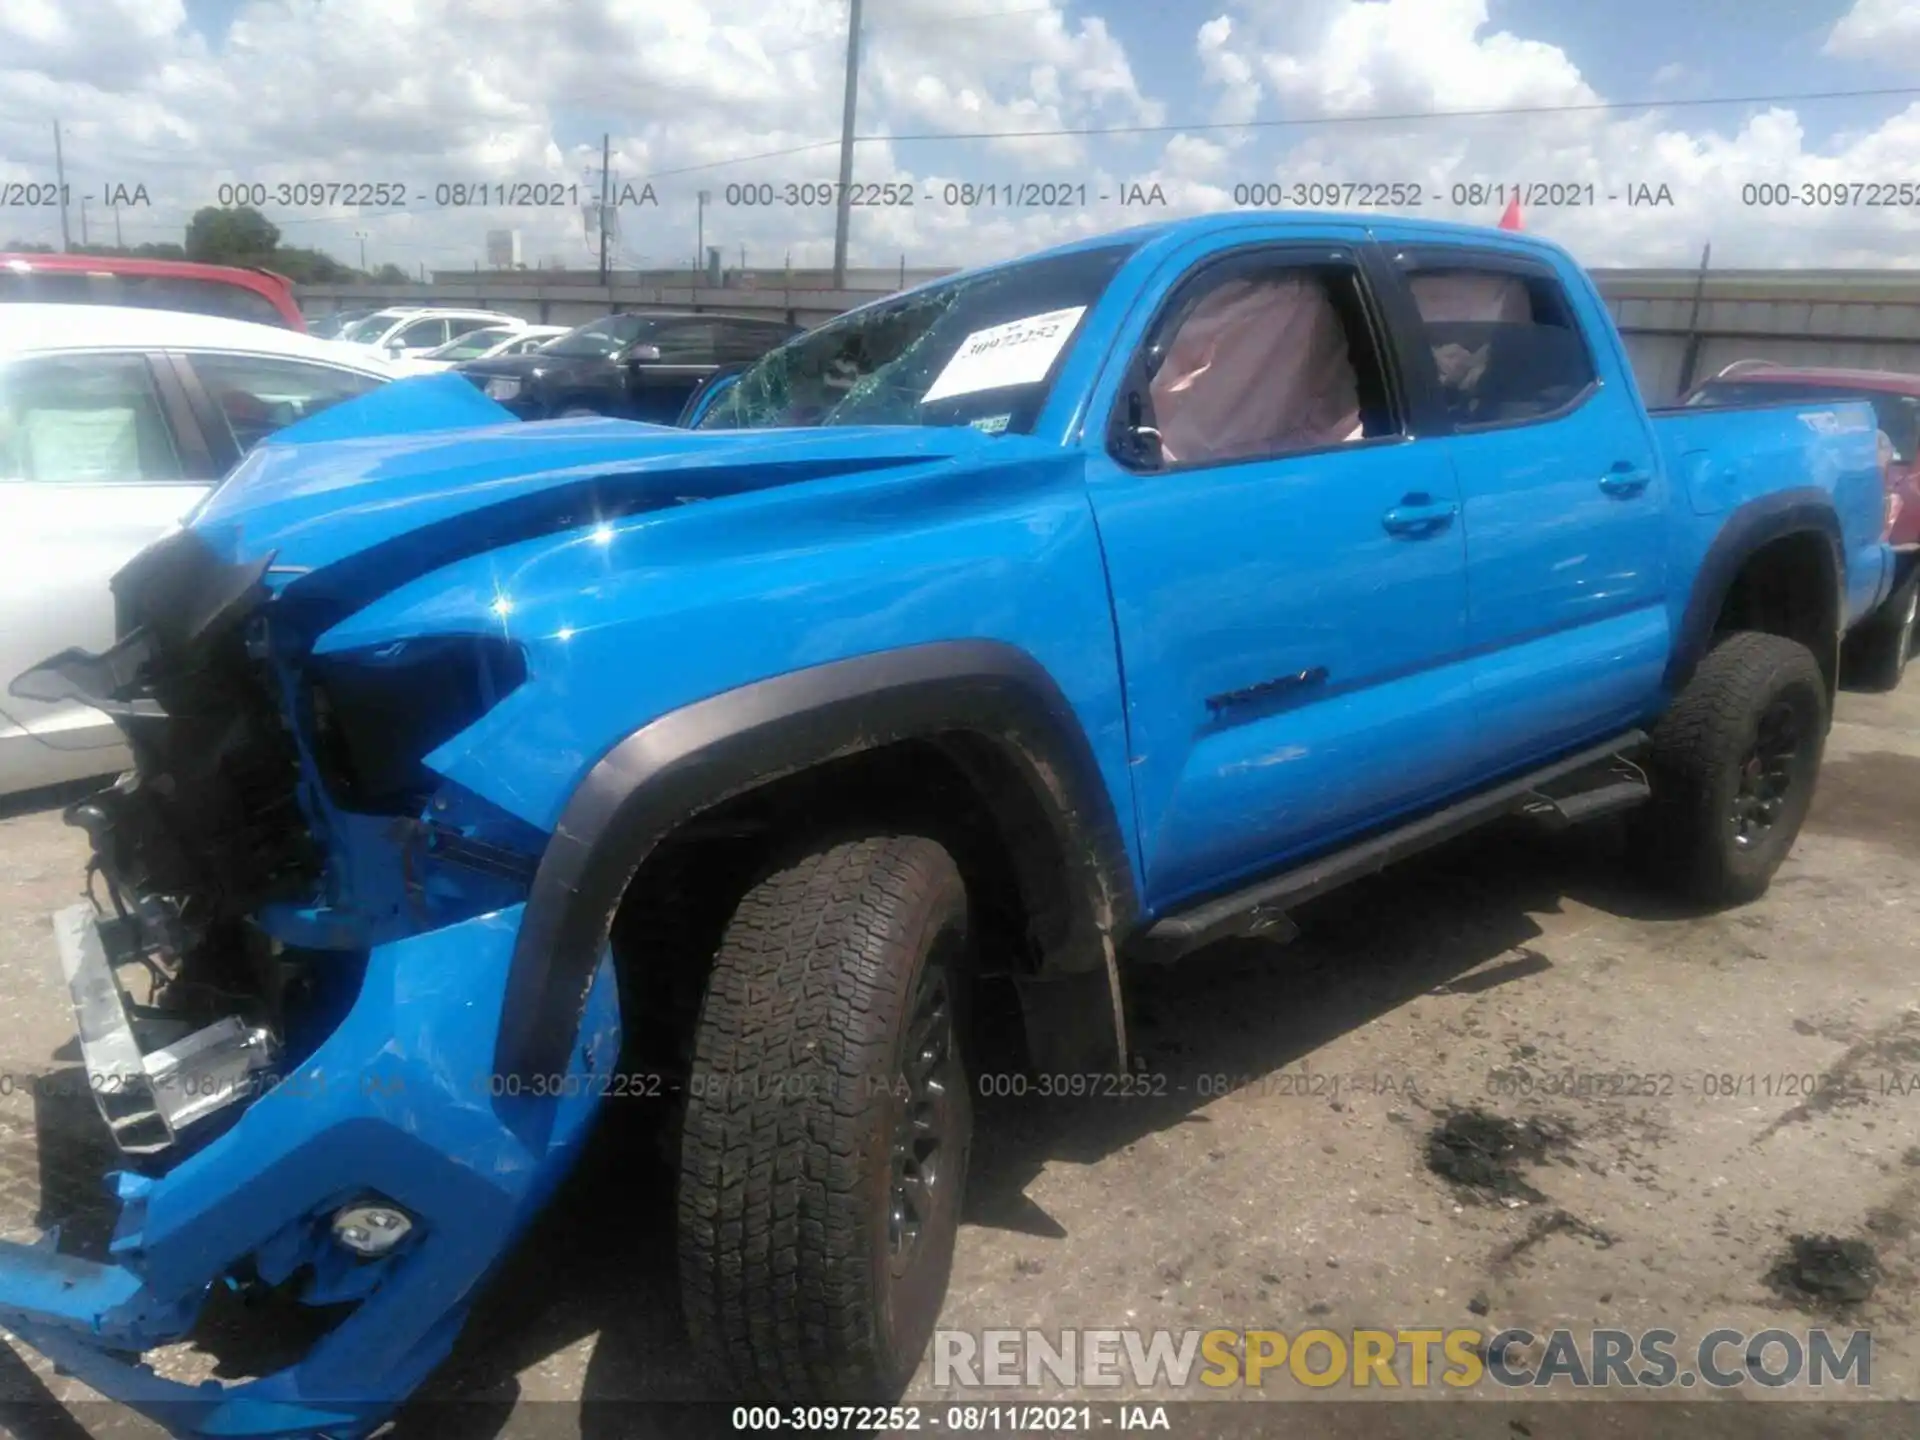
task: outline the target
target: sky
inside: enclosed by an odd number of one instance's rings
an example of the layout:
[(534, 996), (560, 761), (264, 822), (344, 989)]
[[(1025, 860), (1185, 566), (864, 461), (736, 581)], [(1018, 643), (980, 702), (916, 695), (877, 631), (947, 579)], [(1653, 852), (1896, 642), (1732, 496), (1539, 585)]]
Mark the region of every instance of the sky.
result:
[[(865, 0), (858, 88), (850, 258), (855, 265), (964, 266), (1171, 215), (1254, 206), (1385, 210), (1494, 224), (1516, 186), (1525, 228), (1553, 236), (1589, 265), (1693, 266), (1711, 242), (1714, 266), (1920, 267), (1920, 0), (994, 0)], [(7, 0), (3, 0), (0, 4), (0, 241), (59, 241), (53, 148), (59, 124), (75, 239), (179, 240), (193, 210), (239, 194), (258, 200), (288, 242), (412, 272), (486, 265), (488, 232), (514, 230), (527, 265), (592, 266), (599, 246), (588, 230), (603, 135), (610, 136), (618, 269), (691, 267), (703, 241), (757, 268), (829, 264), (845, 73), (847, 0)]]

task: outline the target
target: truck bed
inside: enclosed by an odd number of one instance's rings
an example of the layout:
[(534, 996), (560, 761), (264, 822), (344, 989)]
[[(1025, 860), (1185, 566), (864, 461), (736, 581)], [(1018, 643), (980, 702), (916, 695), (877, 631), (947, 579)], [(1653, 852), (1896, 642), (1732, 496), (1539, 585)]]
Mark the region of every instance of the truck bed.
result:
[(1729, 406), (1661, 407), (1648, 411), (1664, 467), (1674, 486), (1674, 502), (1701, 516), (1723, 515), (1759, 497), (1797, 491), (1820, 491), (1830, 496), (1840, 519), (1847, 574), (1847, 625), (1853, 624), (1875, 606), (1886, 583), (1888, 555), (1881, 541), (1885, 507), (1885, 481), (1879, 460), (1873, 411), (1866, 402), (1767, 402)]

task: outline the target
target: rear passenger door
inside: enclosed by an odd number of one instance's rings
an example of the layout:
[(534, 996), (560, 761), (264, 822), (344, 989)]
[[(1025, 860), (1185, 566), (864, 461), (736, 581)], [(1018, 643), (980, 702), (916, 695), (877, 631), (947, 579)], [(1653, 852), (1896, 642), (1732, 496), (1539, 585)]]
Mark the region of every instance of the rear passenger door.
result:
[(1441, 399), (1450, 434), (1444, 443), (1462, 494), (1467, 552), (1467, 641), (1476, 654), (1477, 765), (1489, 774), (1523, 767), (1637, 722), (1657, 700), (1669, 647), (1665, 547), (1670, 496), (1643, 406), (1615, 345), (1609, 320), (1588, 287), (1568, 288), (1554, 268), (1532, 255), (1488, 247), (1407, 245), (1390, 249), (1408, 325), (1425, 340), (1415, 349)]
[(1413, 407), (1389, 357), (1383, 318), (1359, 260), (1365, 233), (1355, 226), (1349, 245), (1238, 245), (1198, 242), (1152, 287), (1165, 303), (1129, 321), (1088, 420), (1088, 485), (1107, 561), (1124, 677), (1137, 812), (1149, 903), (1159, 908), (1228, 888), (1450, 790), (1472, 725), (1471, 690), (1457, 669), (1465, 646), (1465, 552), (1452, 470), (1443, 447), (1414, 435)]

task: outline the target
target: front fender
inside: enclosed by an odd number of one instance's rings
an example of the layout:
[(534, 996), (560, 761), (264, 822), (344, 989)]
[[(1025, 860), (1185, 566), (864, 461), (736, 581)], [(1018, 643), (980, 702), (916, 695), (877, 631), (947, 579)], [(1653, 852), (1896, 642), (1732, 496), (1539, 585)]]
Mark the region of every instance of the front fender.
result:
[(1137, 900), (1118, 822), (1090, 745), (1057, 685), (1037, 662), (1013, 645), (978, 640), (928, 643), (810, 667), (730, 690), (663, 715), (630, 734), (597, 762), (565, 808), (539, 866), (512, 961), (495, 1066), (505, 1077), (549, 1074), (571, 1046), (586, 990), (624, 891), (654, 846), (687, 818), (735, 795), (834, 758), (900, 741), (958, 731), (988, 740), (1013, 763), (1045, 815), (1069, 878), (1065, 930), (1052, 949), (1060, 970), (1104, 973), (1119, 1057), (1125, 1055), (1115, 941), (1134, 922)]

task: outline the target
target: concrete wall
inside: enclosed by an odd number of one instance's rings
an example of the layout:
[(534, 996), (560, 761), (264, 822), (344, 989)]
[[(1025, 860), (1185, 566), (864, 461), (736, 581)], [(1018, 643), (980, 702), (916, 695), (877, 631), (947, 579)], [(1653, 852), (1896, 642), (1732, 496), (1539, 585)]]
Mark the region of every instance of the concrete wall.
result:
[[(1920, 372), (1920, 271), (1710, 271), (1702, 287), (1695, 271), (1594, 270), (1595, 279), (1624, 335), (1642, 386), (1651, 404), (1670, 402), (1689, 384), (1741, 358)], [(537, 323), (580, 324), (616, 309), (687, 309), (777, 316), (801, 324), (817, 323), (895, 289), (902, 274), (882, 268), (849, 273), (849, 290), (831, 291), (824, 272), (727, 272), (723, 286), (695, 285), (690, 271), (621, 275), (605, 287), (591, 274), (540, 272), (441, 272), (432, 285), (315, 285), (299, 287), (300, 302), (309, 315), (406, 302), (497, 309)], [(909, 285), (950, 272), (919, 270), (904, 272)]]
[(1703, 286), (1696, 274), (1672, 271), (1602, 270), (1593, 274), (1624, 336), (1640, 382), (1651, 404), (1670, 402), (1686, 387), (1738, 359), (1756, 358), (1797, 365), (1826, 365), (1920, 373), (1920, 271), (1864, 272), (1819, 271), (1709, 272)]
[(829, 271), (722, 271), (720, 285), (711, 285), (688, 270), (617, 273), (603, 286), (592, 272), (435, 272), (432, 283), (390, 285), (358, 284), (298, 286), (298, 302), (310, 317), (339, 310), (411, 303), (482, 308), (515, 315), (534, 323), (579, 325), (617, 309), (684, 309), (774, 316), (803, 324), (816, 323), (885, 294), (952, 272), (948, 270), (881, 269), (850, 270), (845, 290), (834, 291)]

